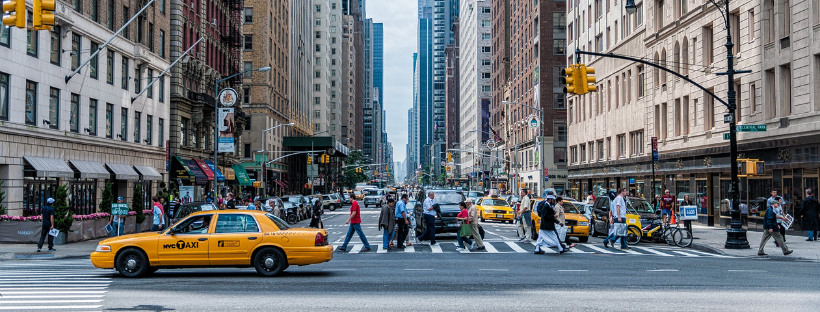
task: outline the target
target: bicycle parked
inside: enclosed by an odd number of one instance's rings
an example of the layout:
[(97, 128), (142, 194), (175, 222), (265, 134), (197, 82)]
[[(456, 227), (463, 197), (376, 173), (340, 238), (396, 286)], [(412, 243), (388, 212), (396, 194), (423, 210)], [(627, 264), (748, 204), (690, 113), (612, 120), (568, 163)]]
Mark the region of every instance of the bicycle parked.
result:
[(638, 244), (642, 240), (650, 241), (656, 243), (665, 242), (670, 245), (682, 247), (687, 247), (691, 245), (693, 237), (690, 229), (682, 228), (679, 223), (671, 224), (664, 223), (662, 219), (658, 218), (653, 220), (650, 224), (642, 228), (635, 225), (630, 225), (628, 229), (627, 240), (627, 244), (632, 245)]

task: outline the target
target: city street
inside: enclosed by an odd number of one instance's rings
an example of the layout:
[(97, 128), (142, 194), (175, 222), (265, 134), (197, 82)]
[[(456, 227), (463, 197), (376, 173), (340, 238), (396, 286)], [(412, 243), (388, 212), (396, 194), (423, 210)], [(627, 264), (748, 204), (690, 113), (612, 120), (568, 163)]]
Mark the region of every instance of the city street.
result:
[[(820, 262), (800, 260), (784, 261), (722, 255), (656, 244), (639, 244), (630, 252), (603, 248), (600, 238), (595, 238), (565, 254), (532, 255), (532, 245), (517, 243), (512, 225), (486, 222), (487, 251), (464, 254), (455, 251), (454, 237), (442, 236), (439, 248), (417, 245), (407, 251), (387, 251), (374, 247), (382, 242), (375, 225), (379, 208), (365, 208), (363, 212), (363, 227), (374, 250), (369, 253), (357, 253), (361, 246), (357, 238), (352, 239), (349, 253), (337, 252), (333, 260), (323, 264), (290, 268), (279, 278), (261, 278), (250, 268), (191, 269), (163, 270), (141, 279), (125, 279), (113, 271), (93, 268), (88, 259), (12, 260), (0, 262), (0, 310), (17, 310), (209, 311), (248, 310), (308, 311), (329, 310), (426, 310), (443, 311), (462, 310), (485, 311), (532, 309), (605, 311), (610, 310), (649, 311), (685, 305), (687, 310), (756, 311), (768, 310), (815, 311), (820, 299), (816, 284)], [(342, 244), (346, 207), (335, 212), (326, 211), (324, 220), (334, 246)]]

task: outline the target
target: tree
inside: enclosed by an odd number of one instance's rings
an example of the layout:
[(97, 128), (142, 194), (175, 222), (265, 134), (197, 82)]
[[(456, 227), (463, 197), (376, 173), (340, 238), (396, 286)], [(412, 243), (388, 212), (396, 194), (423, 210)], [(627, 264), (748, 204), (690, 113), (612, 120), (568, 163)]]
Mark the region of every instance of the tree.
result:
[(140, 224), (144, 221), (146, 217), (143, 213), (144, 207), (144, 195), (141, 184), (136, 184), (134, 188), (133, 197), (133, 203), (130, 210), (136, 212), (136, 224)]
[(170, 202), (170, 195), (168, 190), (164, 181), (160, 181), (159, 185), (159, 189), (156, 195), (157, 195), (158, 198), (165, 198), (166, 202), (166, 203)]
[(1, 180), (0, 181), (0, 215), (6, 215), (7, 213), (7, 209), (3, 204), (3, 203), (5, 200), (5, 190), (3, 187), (3, 185), (5, 181)]
[(352, 151), (345, 161), (346, 165), (343, 183), (345, 187), (352, 189), (356, 187), (356, 183), (363, 182), (368, 180), (367, 176), (363, 173), (367, 170), (367, 167), (362, 167), (362, 172), (357, 172), (356, 169), (365, 164), (363, 155), (361, 151)]
[(67, 186), (61, 184), (57, 188), (55, 196), (55, 201), (53, 205), (55, 212), (55, 221), (54, 227), (62, 232), (69, 232), (73, 224), (73, 211), (67, 202), (68, 194)]
[(106, 183), (101, 196), (101, 201), (99, 207), (99, 212), (111, 213), (111, 206), (114, 202), (113, 191), (113, 186), (110, 181), (106, 181)]

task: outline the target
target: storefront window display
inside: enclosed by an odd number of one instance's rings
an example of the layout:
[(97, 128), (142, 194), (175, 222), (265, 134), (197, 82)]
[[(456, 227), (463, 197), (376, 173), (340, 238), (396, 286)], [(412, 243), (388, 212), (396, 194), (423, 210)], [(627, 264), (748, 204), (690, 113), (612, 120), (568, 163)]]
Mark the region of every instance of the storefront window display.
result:
[(69, 182), (69, 204), (72, 208), (75, 214), (84, 215), (91, 214), (96, 212), (96, 180), (85, 179), (82, 179)]
[(56, 196), (56, 191), (58, 184), (57, 178), (47, 178), (39, 177), (35, 178), (31, 177), (24, 177), (23, 212), (23, 216), (32, 216), (39, 215), (41, 207), (44, 205), (47, 198)]

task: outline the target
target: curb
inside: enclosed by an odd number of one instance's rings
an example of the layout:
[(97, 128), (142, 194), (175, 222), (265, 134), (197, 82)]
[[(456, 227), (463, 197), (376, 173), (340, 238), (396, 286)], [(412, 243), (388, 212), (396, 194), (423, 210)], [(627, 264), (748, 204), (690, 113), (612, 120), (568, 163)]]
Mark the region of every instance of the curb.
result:
[[(820, 261), (820, 258), (797, 257), (787, 256), (783, 256), (768, 255), (764, 256), (739, 256), (744, 257), (751, 259), (766, 259), (786, 261)], [(723, 255), (730, 255), (724, 251), (714, 247), (708, 245), (702, 244), (693, 243), (690, 247), (693, 249), (710, 252)]]
[(693, 242), (690, 247), (690, 248), (703, 251), (710, 252), (722, 255), (726, 255), (727, 254), (723, 251), (719, 249), (705, 244), (701, 244), (695, 243)]
[(0, 261), (19, 260), (50, 260), (73, 259), (90, 259), (90, 255), (73, 255), (57, 256), (45, 254), (39, 255), (30, 255), (24, 254), (22, 255), (14, 254), (12, 258), (4, 259), (0, 260)]

